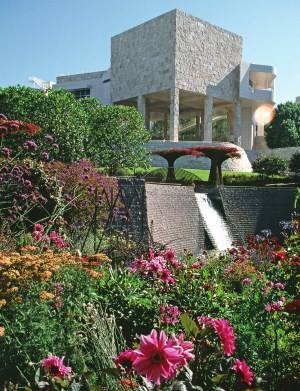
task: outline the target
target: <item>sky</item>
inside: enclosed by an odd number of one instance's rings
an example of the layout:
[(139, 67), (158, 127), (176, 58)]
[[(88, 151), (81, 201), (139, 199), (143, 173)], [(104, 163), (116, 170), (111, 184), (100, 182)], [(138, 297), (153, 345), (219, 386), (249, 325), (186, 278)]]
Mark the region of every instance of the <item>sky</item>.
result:
[(33, 75), (45, 80), (54, 80), (59, 75), (86, 72), (107, 69), (110, 65), (110, 37), (172, 9), (176, 8), (243, 36), (243, 61), (276, 66), (277, 76), (275, 86), (277, 103), (289, 100), (294, 101), (296, 96), (300, 95), (300, 0), (120, 0), (0, 0), (0, 86), (17, 85), (30, 85), (28, 78)]

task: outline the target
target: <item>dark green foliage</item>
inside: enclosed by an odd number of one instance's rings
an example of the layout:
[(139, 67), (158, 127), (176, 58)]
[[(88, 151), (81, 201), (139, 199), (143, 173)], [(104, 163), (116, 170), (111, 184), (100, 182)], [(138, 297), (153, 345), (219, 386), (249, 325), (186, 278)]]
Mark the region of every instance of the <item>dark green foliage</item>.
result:
[[(49, 152), (49, 142), (45, 142), (45, 134), (50, 134), (54, 139), (54, 143), (57, 143), (59, 147), (59, 160), (69, 162), (84, 156), (84, 143), (87, 133), (87, 122), (85, 112), (79, 103), (72, 94), (63, 90), (50, 90), (46, 93), (40, 90), (19, 86), (15, 87), (0, 88), (0, 111), (10, 119), (16, 119), (34, 123), (40, 126), (41, 130), (34, 138), (40, 146), (44, 144), (44, 149)], [(14, 137), (10, 137), (3, 140), (3, 145), (14, 149), (15, 151), (25, 140), (19, 134)]]
[(86, 145), (86, 152), (88, 157), (102, 167), (107, 167), (109, 174), (115, 174), (119, 168), (134, 168), (146, 166), (148, 161), (148, 154), (144, 146), (146, 142), (150, 140), (150, 133), (145, 129), (143, 117), (135, 108), (126, 106), (114, 105), (102, 105), (93, 99), (88, 98), (80, 101), (82, 107), (88, 115), (88, 122), (90, 130)]
[(289, 163), (285, 160), (275, 156), (265, 156), (267, 157), (262, 157), (255, 160), (252, 165), (254, 172), (258, 173), (265, 176), (281, 175), (284, 174), (287, 169)]
[(275, 116), (271, 123), (266, 129), (266, 139), (267, 143), (270, 148), (279, 148), (296, 146), (300, 146), (300, 103), (286, 102), (278, 105), (275, 112)]
[(289, 167), (292, 172), (299, 173), (300, 171), (300, 152), (296, 152), (292, 157), (289, 164)]

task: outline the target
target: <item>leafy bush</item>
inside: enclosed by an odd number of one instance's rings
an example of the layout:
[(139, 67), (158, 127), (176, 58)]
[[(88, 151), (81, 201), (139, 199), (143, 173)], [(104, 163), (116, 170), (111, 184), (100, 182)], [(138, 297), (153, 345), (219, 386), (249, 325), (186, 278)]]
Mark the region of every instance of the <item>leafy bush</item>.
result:
[(90, 130), (86, 145), (87, 156), (98, 165), (102, 167), (106, 167), (110, 174), (115, 174), (119, 168), (132, 168), (143, 167), (147, 165), (149, 154), (145, 148), (145, 144), (150, 138), (150, 133), (144, 128), (144, 120), (142, 116), (135, 108), (126, 106), (114, 105), (102, 105), (94, 100), (89, 98), (80, 100), (80, 104), (85, 111), (88, 117), (88, 122)]
[[(59, 159), (68, 162), (72, 161), (84, 156), (84, 144), (88, 130), (87, 118), (85, 112), (80, 104), (71, 93), (61, 90), (52, 89), (46, 93), (41, 90), (17, 86), (19, 87), (12, 87), (0, 88), (0, 113), (4, 114), (10, 119), (16, 119), (35, 123), (41, 127), (41, 131), (32, 138), (45, 153), (53, 153), (57, 154), (57, 146), (59, 149)], [(20, 146), (24, 144), (24, 136), (20, 133), (8, 138), (4, 138), (2, 146), (10, 148), (16, 152)], [(44, 135), (49, 135), (47, 140)]]
[(288, 162), (285, 160), (275, 156), (268, 156), (264, 157), (261, 157), (255, 160), (252, 165), (253, 169), (253, 171), (262, 175), (266, 176), (283, 175), (286, 171), (288, 166)]
[(290, 161), (289, 166), (289, 167), (292, 172), (299, 173), (300, 171), (300, 152), (294, 154), (293, 155)]
[(275, 115), (272, 121), (269, 126), (267, 126), (265, 131), (267, 144), (271, 148), (280, 148), (298, 146), (300, 145), (300, 104), (292, 102), (287, 102), (278, 105), (275, 110)]

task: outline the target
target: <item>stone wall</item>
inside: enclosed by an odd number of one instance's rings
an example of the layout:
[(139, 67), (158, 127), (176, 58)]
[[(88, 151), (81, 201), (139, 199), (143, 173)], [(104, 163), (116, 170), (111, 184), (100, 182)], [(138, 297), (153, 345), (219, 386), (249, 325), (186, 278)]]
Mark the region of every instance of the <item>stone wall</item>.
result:
[(149, 233), (147, 215), (146, 197), (145, 186), (145, 181), (134, 178), (119, 178), (118, 183), (121, 193), (120, 198), (124, 205), (125, 212), (127, 215), (127, 219), (121, 222), (120, 228), (129, 233), (136, 242), (140, 242), (145, 244), (149, 243)]
[(242, 59), (242, 38), (235, 34), (213, 25), (198, 18), (176, 10), (176, 56), (175, 63), (176, 69), (176, 86), (181, 89), (206, 95), (209, 93), (215, 97), (231, 101), (237, 100), (239, 96), (239, 91), (240, 73), (239, 69)]
[(193, 187), (185, 186), (162, 184), (146, 184), (146, 196), (148, 223), (152, 237), (154, 241), (162, 243), (174, 248), (176, 252), (181, 253), (186, 249), (196, 254), (204, 247), (204, 228), (200, 216), (194, 193)]
[(162, 90), (169, 89), (174, 85), (175, 79), (175, 45), (176, 11), (171, 11), (166, 13), (118, 35), (111, 38), (111, 87), (112, 101), (115, 102), (148, 93)]
[(234, 239), (239, 239), (243, 240), (250, 234), (255, 234), (264, 229), (271, 229), (277, 236), (280, 232), (279, 222), (283, 220), (289, 220), (293, 209), (293, 202), (296, 191), (296, 188), (265, 188), (243, 187), (225, 187), (219, 190), (222, 200), (227, 220), (229, 224)]

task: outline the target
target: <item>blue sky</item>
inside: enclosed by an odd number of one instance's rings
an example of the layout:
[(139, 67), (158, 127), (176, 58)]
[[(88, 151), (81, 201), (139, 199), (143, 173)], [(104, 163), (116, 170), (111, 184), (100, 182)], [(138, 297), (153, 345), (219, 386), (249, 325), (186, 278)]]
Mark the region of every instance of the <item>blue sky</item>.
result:
[(55, 80), (56, 75), (76, 73), (106, 69), (110, 63), (110, 37), (160, 14), (176, 8), (242, 35), (244, 42), (243, 56), (245, 61), (276, 66), (278, 76), (276, 82), (276, 99), (278, 103), (287, 100), (295, 100), (295, 96), (300, 95), (300, 0), (138, 0), (0, 0), (0, 46), (1, 50), (0, 63), (0, 86), (22, 84), (29, 85), (28, 77), (34, 75), (46, 80)]

